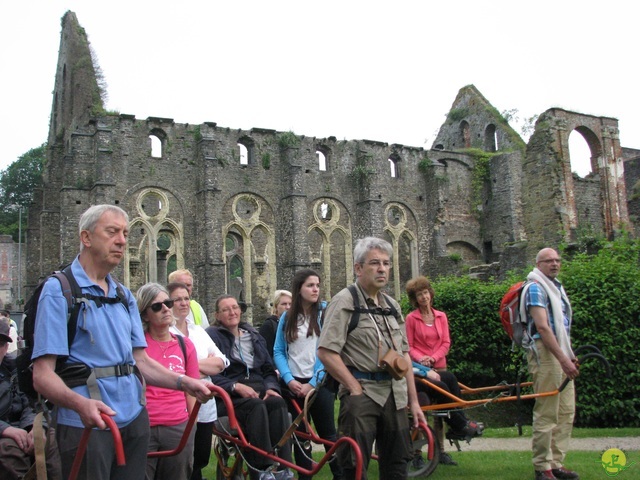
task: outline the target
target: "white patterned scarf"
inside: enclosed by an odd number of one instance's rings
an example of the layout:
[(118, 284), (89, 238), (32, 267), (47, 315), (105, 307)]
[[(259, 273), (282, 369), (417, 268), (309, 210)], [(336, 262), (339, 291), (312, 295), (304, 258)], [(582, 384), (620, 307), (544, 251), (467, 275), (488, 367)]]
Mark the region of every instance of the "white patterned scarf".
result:
[(562, 310), (562, 301), (565, 301), (567, 308), (567, 316), (569, 324), (568, 329), (570, 332), (572, 316), (572, 309), (564, 288), (560, 284), (560, 290), (552, 280), (541, 272), (538, 268), (534, 268), (534, 270), (528, 274), (527, 279), (531, 281), (536, 281), (545, 291), (550, 301), (553, 318), (554, 332), (558, 343), (564, 353), (571, 359), (575, 359), (567, 329), (564, 328), (564, 316)]

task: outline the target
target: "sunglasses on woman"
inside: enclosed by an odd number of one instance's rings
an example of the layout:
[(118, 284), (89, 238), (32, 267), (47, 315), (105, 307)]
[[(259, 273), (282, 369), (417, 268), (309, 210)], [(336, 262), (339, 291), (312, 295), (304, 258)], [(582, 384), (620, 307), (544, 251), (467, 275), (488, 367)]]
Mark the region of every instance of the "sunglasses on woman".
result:
[(170, 309), (173, 308), (174, 304), (174, 300), (168, 299), (162, 302), (157, 302), (150, 305), (149, 307), (152, 311), (157, 313), (161, 310), (163, 305)]

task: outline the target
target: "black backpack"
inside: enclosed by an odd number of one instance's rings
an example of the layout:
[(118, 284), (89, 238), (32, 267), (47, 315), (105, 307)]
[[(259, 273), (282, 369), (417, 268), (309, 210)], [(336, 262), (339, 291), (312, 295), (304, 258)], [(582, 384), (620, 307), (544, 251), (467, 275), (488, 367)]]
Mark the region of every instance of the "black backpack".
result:
[[(23, 338), (16, 361), (17, 374), (19, 387), (22, 392), (34, 399), (38, 397), (38, 393), (33, 386), (33, 373), (31, 357), (33, 353), (35, 328), (39, 298), (46, 282), (51, 278), (55, 278), (60, 282), (63, 295), (67, 301), (68, 308), (67, 315), (67, 326), (68, 344), (70, 349), (76, 334), (78, 316), (84, 304), (93, 301), (99, 308), (104, 304), (122, 303), (129, 312), (129, 308), (123, 288), (120, 283), (114, 280), (116, 284), (116, 297), (106, 297), (83, 293), (72, 273), (70, 264), (60, 271), (55, 271), (39, 283), (24, 307), (23, 322)], [(56, 371), (69, 387), (76, 386), (86, 383), (90, 370), (85, 364), (64, 365), (68, 357), (57, 356)]]

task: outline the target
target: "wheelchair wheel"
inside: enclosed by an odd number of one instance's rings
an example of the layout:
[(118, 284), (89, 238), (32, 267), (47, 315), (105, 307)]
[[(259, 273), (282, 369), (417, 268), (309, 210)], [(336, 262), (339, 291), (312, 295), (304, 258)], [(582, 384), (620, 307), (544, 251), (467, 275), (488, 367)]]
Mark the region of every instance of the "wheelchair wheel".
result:
[[(422, 429), (413, 429), (411, 433), (414, 451), (414, 455), (408, 466), (408, 477), (412, 478), (417, 477), (427, 477), (435, 470), (439, 462), (439, 443), (431, 427), (428, 427), (432, 437), (430, 439)], [(432, 459), (428, 459), (431, 453)]]

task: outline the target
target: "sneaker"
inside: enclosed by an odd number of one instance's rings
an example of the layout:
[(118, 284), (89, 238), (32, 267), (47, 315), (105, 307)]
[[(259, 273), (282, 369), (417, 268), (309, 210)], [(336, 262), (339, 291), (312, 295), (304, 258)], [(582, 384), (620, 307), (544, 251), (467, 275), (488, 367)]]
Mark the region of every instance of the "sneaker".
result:
[(552, 471), (553, 470), (546, 470), (542, 471), (535, 471), (535, 480), (554, 480), (558, 477), (555, 477)]
[(464, 429), (466, 435), (472, 438), (474, 437), (478, 437), (483, 435), (484, 428), (485, 428), (483, 423), (474, 421), (468, 421)]
[(445, 465), (453, 466), (457, 466), (458, 464), (457, 462), (453, 460), (451, 456), (447, 453), (443, 451), (440, 451), (439, 456), (439, 463)]
[(563, 467), (559, 467), (561, 468), (553, 469), (551, 470), (554, 476), (558, 479), (568, 479), (577, 480), (579, 479), (579, 475), (574, 471), (569, 470)]
[(252, 478), (256, 478), (258, 480), (275, 480), (275, 478), (271, 471), (261, 471), (257, 473), (257, 477), (252, 475)]
[(417, 452), (417, 453), (411, 461), (412, 468), (415, 470), (419, 470), (425, 467), (426, 463), (423, 458), (420, 452)]
[(292, 471), (288, 468), (281, 470), (272, 472), (273, 478), (276, 480), (292, 480), (294, 479), (294, 475)]

